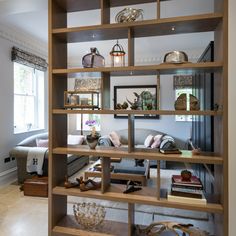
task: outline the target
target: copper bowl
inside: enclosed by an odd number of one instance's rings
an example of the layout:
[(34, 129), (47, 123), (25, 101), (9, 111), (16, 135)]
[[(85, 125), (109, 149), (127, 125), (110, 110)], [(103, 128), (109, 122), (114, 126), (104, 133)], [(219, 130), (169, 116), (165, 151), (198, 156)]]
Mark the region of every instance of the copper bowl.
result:
[(164, 59), (164, 63), (184, 63), (188, 62), (188, 57), (186, 53), (182, 51), (171, 51), (173, 52), (169, 52), (165, 54)]

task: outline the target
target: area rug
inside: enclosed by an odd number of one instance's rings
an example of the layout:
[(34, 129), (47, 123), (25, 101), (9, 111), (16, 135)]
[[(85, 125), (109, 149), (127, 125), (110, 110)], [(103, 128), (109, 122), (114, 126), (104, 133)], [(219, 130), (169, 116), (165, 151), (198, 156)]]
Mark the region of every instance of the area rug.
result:
[[(144, 205), (136, 204), (135, 207), (135, 211), (141, 213), (147, 213), (152, 214), (154, 219), (154, 215), (160, 216), (179, 217), (177, 218), (207, 221), (209, 220), (209, 214), (205, 212), (193, 211), (177, 209), (174, 208), (158, 207), (150, 205)], [(109, 201), (90, 198), (84, 198), (69, 196), (68, 199), (68, 203), (71, 208), (73, 204), (80, 202), (94, 202), (102, 205), (106, 208), (121, 210), (127, 210), (127, 203)], [(171, 176), (174, 174), (179, 174), (181, 170), (161, 170), (161, 187), (164, 188), (169, 189), (171, 184)], [(156, 182), (157, 178), (156, 169), (151, 169), (150, 174), (150, 178), (148, 181), (148, 186), (156, 186)]]

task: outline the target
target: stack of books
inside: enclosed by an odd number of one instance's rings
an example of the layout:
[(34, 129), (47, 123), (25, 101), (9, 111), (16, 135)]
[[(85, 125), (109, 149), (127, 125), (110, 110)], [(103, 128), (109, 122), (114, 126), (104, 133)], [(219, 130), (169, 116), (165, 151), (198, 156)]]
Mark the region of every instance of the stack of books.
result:
[(179, 202), (195, 204), (206, 204), (207, 202), (205, 197), (203, 193), (203, 186), (200, 180), (197, 176), (192, 176), (190, 180), (188, 181), (184, 181), (181, 176), (182, 175), (173, 175), (172, 177), (171, 192), (169, 193), (167, 197), (169, 201)]

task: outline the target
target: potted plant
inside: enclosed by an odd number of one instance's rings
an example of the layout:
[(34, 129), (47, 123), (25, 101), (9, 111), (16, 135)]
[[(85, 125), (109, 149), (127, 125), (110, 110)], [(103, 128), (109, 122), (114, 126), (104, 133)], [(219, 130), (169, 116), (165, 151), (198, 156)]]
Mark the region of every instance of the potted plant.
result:
[(181, 176), (183, 181), (190, 181), (192, 176), (192, 175), (191, 171), (187, 170), (182, 170), (181, 172)]
[(100, 135), (96, 130), (95, 126), (96, 124), (96, 120), (87, 120), (85, 124), (91, 127), (91, 133), (86, 136), (86, 140), (88, 145), (89, 145), (90, 149), (95, 149), (97, 145), (98, 141), (99, 137), (100, 139)]

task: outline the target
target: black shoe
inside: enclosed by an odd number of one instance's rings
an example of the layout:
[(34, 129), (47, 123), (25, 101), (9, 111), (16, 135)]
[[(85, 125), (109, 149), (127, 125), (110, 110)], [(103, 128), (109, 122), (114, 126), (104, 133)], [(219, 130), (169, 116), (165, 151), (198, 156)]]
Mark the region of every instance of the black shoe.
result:
[(138, 191), (142, 189), (141, 187), (133, 186), (135, 185), (130, 185), (123, 193), (125, 194), (133, 192)]

